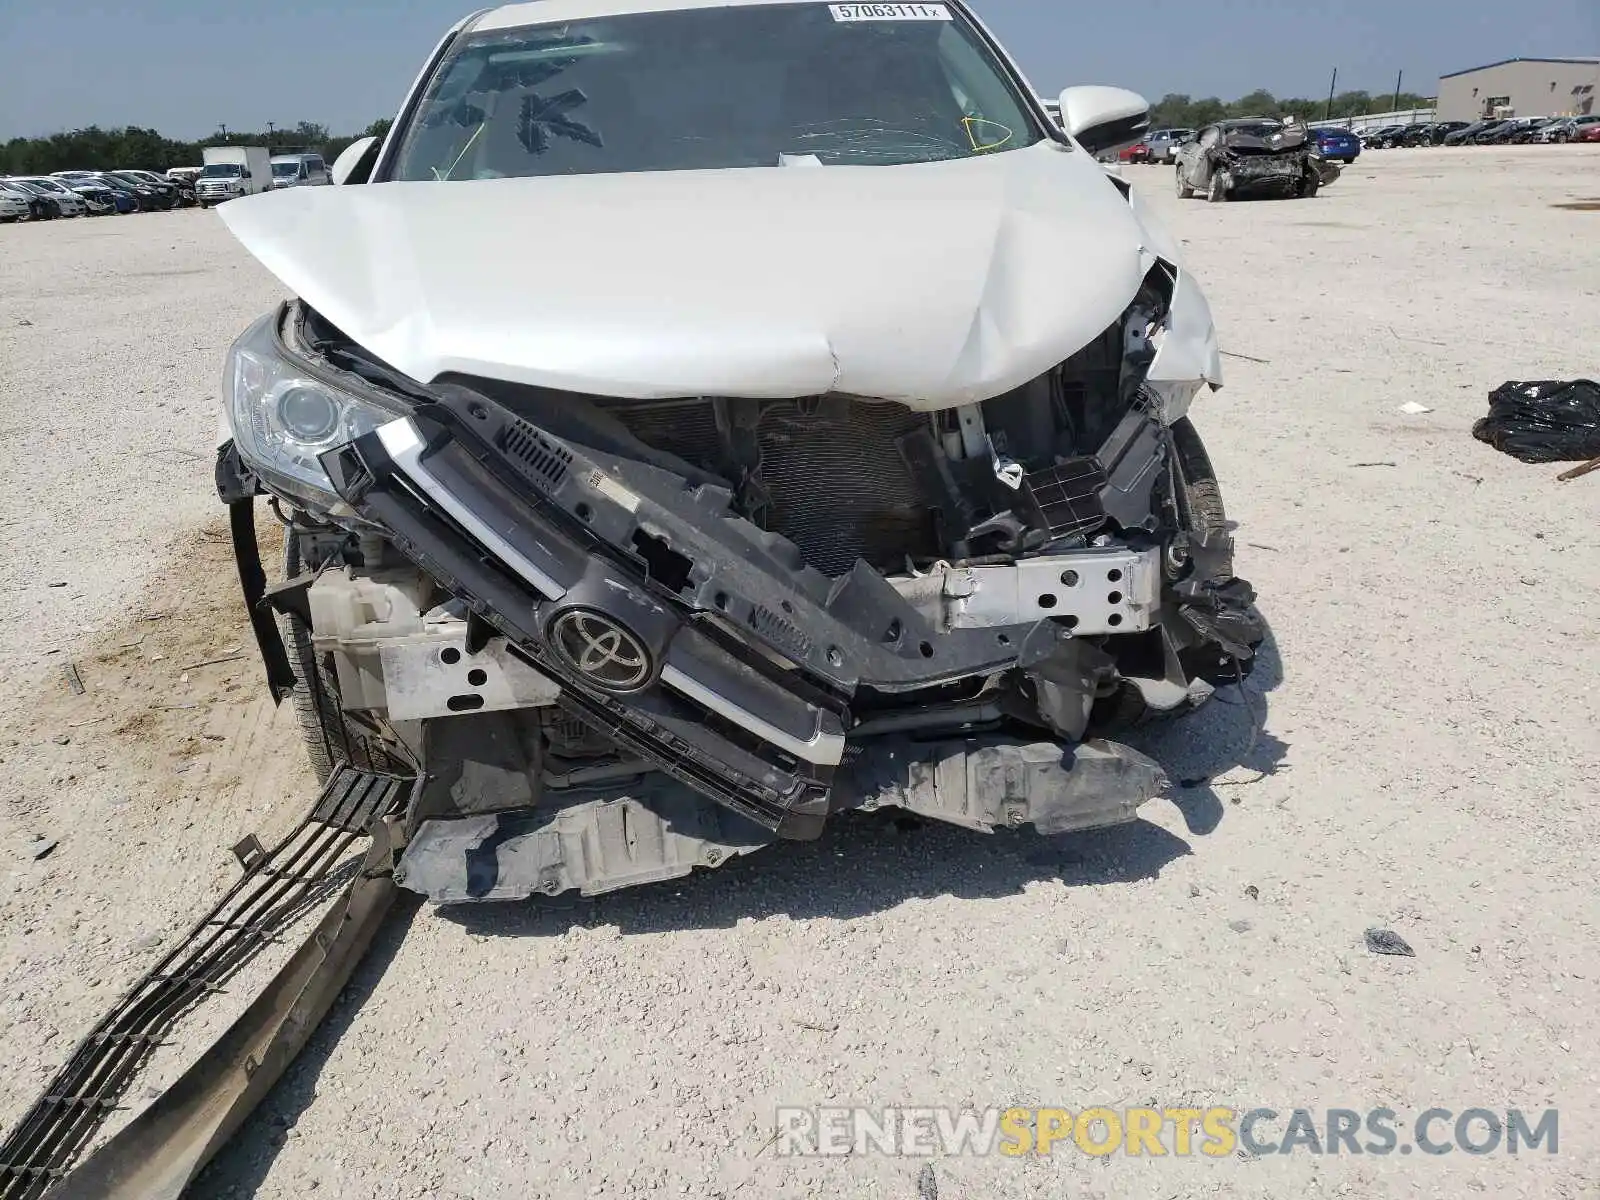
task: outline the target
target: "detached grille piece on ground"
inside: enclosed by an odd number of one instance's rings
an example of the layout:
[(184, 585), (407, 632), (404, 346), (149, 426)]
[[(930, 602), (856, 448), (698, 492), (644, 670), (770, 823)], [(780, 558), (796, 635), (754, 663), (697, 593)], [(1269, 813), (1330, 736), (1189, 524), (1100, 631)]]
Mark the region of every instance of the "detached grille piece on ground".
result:
[(281, 928), (328, 896), (352, 874), (358, 862), (350, 852), (377, 819), (394, 811), (405, 800), (411, 781), (340, 766), (334, 771), (310, 815), (276, 848), (267, 852), (251, 837), (236, 848), (245, 872), (216, 907), (122, 999), (82, 1043), (0, 1147), (0, 1200), (33, 1200), (47, 1194), (103, 1124), (149, 1054), (191, 1006), (244, 966)]

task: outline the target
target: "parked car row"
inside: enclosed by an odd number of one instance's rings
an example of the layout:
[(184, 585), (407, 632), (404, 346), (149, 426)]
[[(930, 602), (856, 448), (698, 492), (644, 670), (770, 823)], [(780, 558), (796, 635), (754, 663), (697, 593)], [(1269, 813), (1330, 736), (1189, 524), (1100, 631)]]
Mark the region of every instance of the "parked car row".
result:
[[(1347, 164), (1354, 162), (1363, 150), (1446, 145), (1496, 145), (1600, 141), (1600, 115), (1485, 119), (1477, 122), (1454, 121), (1396, 124), (1355, 132), (1347, 128), (1321, 127), (1313, 130), (1319, 153), (1326, 159)], [(1118, 161), (1134, 164), (1169, 164), (1175, 161), (1181, 147), (1195, 139), (1196, 131), (1185, 129), (1160, 129), (1152, 131), (1145, 139), (1118, 152)]]
[(285, 154), (269, 158), (265, 149), (253, 147), (218, 147), (206, 149), (206, 166), (172, 168), (163, 176), (150, 171), (134, 169), (107, 171), (71, 170), (40, 176), (0, 177), (0, 223), (168, 210), (181, 207), (206, 207), (242, 195), (284, 187), (331, 183), (330, 175), (322, 157), (313, 153)]
[(149, 171), (132, 169), (112, 171), (64, 171), (45, 176), (17, 176), (0, 179), (0, 192), (7, 193), (7, 202), (0, 206), (0, 221), (40, 220), (170, 209), (195, 204), (193, 185), (168, 179)]
[(1353, 135), (1359, 139), (1364, 149), (1372, 150), (1422, 146), (1442, 144), (1448, 135), (1467, 126), (1469, 122), (1447, 121), (1443, 122), (1419, 122), (1389, 125), (1365, 129)]
[(96, 197), (92, 210), (89, 199), (53, 179), (37, 177), (9, 177), (0, 180), (0, 221), (7, 222), (77, 217), (105, 211), (102, 207), (103, 201)]
[(1367, 149), (1387, 149), (1426, 146), (1549, 144), (1600, 140), (1600, 114), (1583, 116), (1498, 118), (1470, 122), (1462, 121), (1428, 122), (1385, 126), (1362, 131), (1359, 137)]

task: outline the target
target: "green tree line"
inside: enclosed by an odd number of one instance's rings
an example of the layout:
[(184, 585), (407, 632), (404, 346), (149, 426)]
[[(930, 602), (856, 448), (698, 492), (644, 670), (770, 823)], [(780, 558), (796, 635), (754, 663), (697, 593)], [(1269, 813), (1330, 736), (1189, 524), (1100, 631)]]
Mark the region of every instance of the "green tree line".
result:
[(226, 144), (267, 146), (273, 152), (303, 151), (320, 153), (329, 164), (358, 137), (385, 135), (392, 121), (381, 118), (360, 132), (346, 136), (333, 136), (323, 124), (303, 122), (291, 127), (253, 132), (228, 130), (199, 141), (184, 141), (166, 137), (157, 130), (134, 127), (103, 129), (97, 126), (35, 138), (13, 138), (0, 147), (0, 175), (39, 175), (61, 170), (108, 170), (132, 168), (161, 172), (172, 167), (201, 165), (203, 148)]
[(1225, 102), (1214, 96), (1197, 100), (1182, 94), (1168, 94), (1152, 107), (1152, 128), (1197, 128), (1219, 120), (1235, 117), (1292, 115), (1303, 120), (1322, 120), (1326, 112), (1331, 119), (1346, 119), (1367, 114), (1426, 107), (1430, 99), (1413, 93), (1400, 92), (1397, 105), (1393, 92), (1375, 96), (1366, 91), (1347, 91), (1334, 96), (1330, 110), (1327, 99), (1276, 98), (1267, 90), (1258, 90), (1231, 102)]
[[(254, 132), (231, 130), (194, 142), (165, 137), (157, 130), (132, 126), (106, 129), (96, 126), (34, 138), (14, 138), (0, 147), (0, 175), (32, 175), (72, 169), (99, 170), (134, 168), (163, 171), (171, 167), (199, 165), (204, 147), (226, 144), (263, 145), (276, 152), (294, 150), (318, 152), (330, 163), (357, 137), (386, 134), (391, 122), (382, 118), (357, 133), (334, 137), (325, 125), (305, 121), (291, 127)], [(1194, 128), (1228, 117), (1290, 115), (1309, 120), (1321, 119), (1327, 106), (1326, 99), (1281, 99), (1262, 89), (1228, 103), (1213, 96), (1197, 100), (1182, 94), (1168, 94), (1152, 107), (1152, 126)], [(1334, 96), (1330, 115), (1338, 120), (1388, 110), (1395, 105), (1393, 94), (1374, 96), (1365, 91), (1347, 91)], [(1400, 93), (1398, 108), (1406, 109), (1425, 106), (1427, 98), (1411, 93)]]

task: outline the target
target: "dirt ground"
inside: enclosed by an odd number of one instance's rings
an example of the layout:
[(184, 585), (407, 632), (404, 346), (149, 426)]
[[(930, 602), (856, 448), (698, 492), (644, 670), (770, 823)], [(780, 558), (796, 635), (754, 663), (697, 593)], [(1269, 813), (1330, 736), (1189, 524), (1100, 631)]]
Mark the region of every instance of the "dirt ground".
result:
[[(1504, 380), (1596, 376), (1600, 213), (1568, 204), (1600, 198), (1600, 146), (1371, 153), (1312, 202), (1178, 202), (1165, 169), (1126, 169), (1180, 238), (1211, 299), (1227, 353), (1228, 387), (1196, 406), (1272, 636), (1245, 700), (1232, 688), (1196, 718), (1144, 741), (1175, 779), (1211, 779), (1148, 805), (1136, 826), (1066, 839), (968, 833), (865, 816), (838, 821), (819, 844), (775, 847), (709, 875), (605, 898), (471, 909), (402, 908), (307, 1053), (195, 1190), (199, 1196), (552, 1197), (652, 1195), (985, 1200), (994, 1197), (1592, 1197), (1600, 1186), (1600, 1062), (1590, 1020), (1600, 1003), (1600, 905), (1594, 880), (1600, 747), (1600, 474), (1564, 485), (1469, 438), (1489, 390)], [(248, 831), (270, 838), (297, 820), (312, 795), (290, 714), (266, 704), (210, 479), (218, 375), (228, 341), (281, 293), (208, 212), (0, 228), (0, 668), (9, 684), (0, 732), (0, 1117), (12, 1123), (89, 1025), (233, 877), (227, 847)], [(776, 1106), (817, 1104), (1395, 1109), (1404, 1123), (1427, 1108), (1560, 1111), (1559, 1153), (1089, 1158), (1068, 1146), (1045, 1158), (780, 1158), (771, 1145)], [(1369, 926), (1399, 932), (1417, 956), (1380, 957), (1363, 948)]]

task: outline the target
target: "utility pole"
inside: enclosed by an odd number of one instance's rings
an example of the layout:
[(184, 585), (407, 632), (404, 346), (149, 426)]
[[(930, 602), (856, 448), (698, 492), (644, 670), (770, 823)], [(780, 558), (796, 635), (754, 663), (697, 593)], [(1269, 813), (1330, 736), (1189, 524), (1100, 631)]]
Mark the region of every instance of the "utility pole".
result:
[(219, 123), (220, 133), (224, 143), (227, 139), (227, 131), (225, 123)]
[(1334, 67), (1332, 75), (1327, 104), (1325, 108), (1324, 121), (1331, 119), (1331, 108), (1334, 96), (1337, 79), (1337, 67)]
[(269, 152), (273, 144), (274, 140), (275, 123), (267, 120), (268, 137), (267, 139)]
[(1392, 106), (1392, 111), (1398, 111), (1399, 98), (1401, 89), (1401, 82), (1403, 78), (1403, 70), (1397, 73), (1397, 78)]

